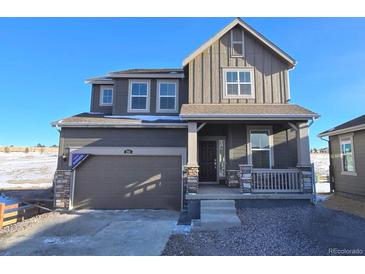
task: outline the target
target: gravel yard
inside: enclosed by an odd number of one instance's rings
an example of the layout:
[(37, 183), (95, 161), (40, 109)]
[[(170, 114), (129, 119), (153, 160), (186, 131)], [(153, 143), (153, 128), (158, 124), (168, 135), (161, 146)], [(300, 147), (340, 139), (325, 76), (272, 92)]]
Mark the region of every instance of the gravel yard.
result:
[(242, 222), (242, 226), (219, 231), (194, 231), (188, 234), (177, 234), (171, 236), (162, 255), (341, 255), (330, 252), (348, 252), (342, 250), (354, 250), (360, 254), (365, 255), (365, 219), (338, 211), (328, 209), (321, 205), (314, 206), (307, 203), (296, 201), (251, 201), (236, 211)]

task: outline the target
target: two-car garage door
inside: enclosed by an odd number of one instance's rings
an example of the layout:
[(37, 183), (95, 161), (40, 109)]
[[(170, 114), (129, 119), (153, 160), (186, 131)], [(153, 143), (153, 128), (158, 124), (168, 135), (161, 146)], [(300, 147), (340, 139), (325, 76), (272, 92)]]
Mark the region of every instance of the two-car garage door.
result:
[(181, 156), (132, 156), (90, 155), (76, 170), (74, 181), (73, 208), (114, 209), (140, 208), (169, 209), (179, 210), (181, 206), (182, 176), (182, 161)]

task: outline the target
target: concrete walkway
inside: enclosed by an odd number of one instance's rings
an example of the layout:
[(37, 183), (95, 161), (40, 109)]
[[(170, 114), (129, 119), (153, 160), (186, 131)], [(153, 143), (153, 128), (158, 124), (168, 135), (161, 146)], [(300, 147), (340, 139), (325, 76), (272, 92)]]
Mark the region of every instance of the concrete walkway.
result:
[(231, 227), (238, 226), (242, 223), (241, 222), (237, 215), (236, 211), (235, 202), (234, 200), (201, 200), (201, 218), (199, 222), (194, 220), (193, 225), (193, 230), (217, 230)]
[(115, 255), (160, 255), (173, 230), (176, 225), (179, 214), (178, 212), (161, 210), (131, 210), (125, 211), (117, 210), (101, 211), (79, 211), (68, 214), (52, 213), (43, 221), (24, 228), (24, 230), (0, 235), (0, 256), (9, 255)]

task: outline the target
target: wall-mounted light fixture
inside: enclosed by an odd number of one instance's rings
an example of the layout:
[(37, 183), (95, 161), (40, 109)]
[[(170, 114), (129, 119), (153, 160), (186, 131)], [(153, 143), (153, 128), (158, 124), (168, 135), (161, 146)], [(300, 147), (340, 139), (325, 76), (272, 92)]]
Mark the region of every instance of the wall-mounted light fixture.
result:
[(62, 159), (66, 162), (69, 157), (69, 148), (65, 148), (64, 151), (64, 153), (62, 155)]

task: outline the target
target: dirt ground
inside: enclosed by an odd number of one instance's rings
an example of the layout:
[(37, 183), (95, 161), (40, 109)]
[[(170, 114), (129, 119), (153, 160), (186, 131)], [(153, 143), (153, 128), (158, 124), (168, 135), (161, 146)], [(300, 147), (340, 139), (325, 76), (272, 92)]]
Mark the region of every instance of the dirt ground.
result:
[(337, 210), (351, 214), (356, 215), (365, 219), (365, 201), (356, 200), (352, 199), (342, 196), (339, 194), (333, 194), (329, 199), (325, 200), (322, 204), (326, 207), (332, 209)]

